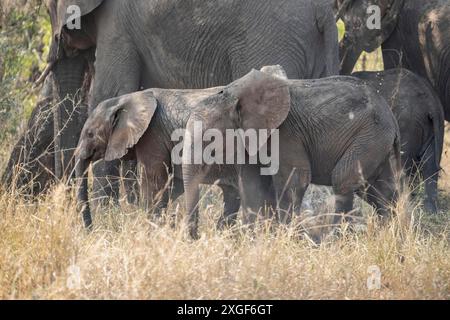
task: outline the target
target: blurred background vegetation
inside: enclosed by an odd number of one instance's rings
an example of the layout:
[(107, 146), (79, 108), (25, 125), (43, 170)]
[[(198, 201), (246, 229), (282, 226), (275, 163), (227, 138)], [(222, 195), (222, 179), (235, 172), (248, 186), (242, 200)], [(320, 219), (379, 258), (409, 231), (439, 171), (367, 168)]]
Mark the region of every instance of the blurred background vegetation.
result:
[[(39, 88), (32, 88), (32, 84), (38, 78), (46, 63), (51, 35), (51, 25), (42, 0), (0, 0), (0, 142), (4, 147), (22, 130), (27, 121), (36, 102)], [(7, 148), (2, 148), (1, 153), (5, 152)]]

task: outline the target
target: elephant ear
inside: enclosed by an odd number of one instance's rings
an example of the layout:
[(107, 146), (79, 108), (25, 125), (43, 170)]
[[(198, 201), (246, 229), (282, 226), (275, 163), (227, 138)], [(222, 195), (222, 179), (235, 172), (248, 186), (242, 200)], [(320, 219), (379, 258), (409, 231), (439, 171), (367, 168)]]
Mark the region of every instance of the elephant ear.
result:
[(156, 110), (157, 106), (157, 101), (152, 92), (148, 90), (125, 95), (119, 98), (116, 105), (110, 107), (111, 111), (109, 116), (112, 123), (112, 129), (105, 155), (105, 160), (110, 161), (121, 158), (126, 155), (129, 149), (136, 145), (147, 129)]
[(238, 100), (234, 110), (234, 118), (240, 128), (245, 130), (252, 129), (276, 129), (282, 124), (287, 117), (290, 110), (290, 93), (288, 81), (257, 70), (252, 70), (249, 74), (231, 84), (227, 91)]

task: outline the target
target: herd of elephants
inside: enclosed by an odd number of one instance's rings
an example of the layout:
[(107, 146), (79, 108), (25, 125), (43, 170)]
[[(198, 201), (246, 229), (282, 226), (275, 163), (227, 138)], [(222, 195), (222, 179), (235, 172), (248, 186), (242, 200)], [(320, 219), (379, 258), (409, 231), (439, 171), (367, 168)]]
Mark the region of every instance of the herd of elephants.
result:
[[(438, 212), (438, 181), (446, 121), (450, 121), (450, 0), (133, 0), (46, 0), (53, 33), (47, 67), (41, 78), (43, 85), (40, 100), (29, 122), (29, 130), (16, 144), (2, 179), (5, 184), (35, 196), (46, 191), (51, 184), (62, 179), (79, 178), (78, 198), (86, 227), (92, 226), (90, 202), (100, 209), (106, 202), (119, 200), (122, 181), (129, 202), (138, 203), (158, 212), (184, 192), (191, 236), (197, 238), (199, 190), (200, 184), (217, 184), (223, 191), (224, 209), (218, 224), (221, 228), (233, 224), (241, 206), (245, 222), (252, 223), (262, 208), (272, 207), (278, 219), (287, 222), (298, 212), (308, 185), (314, 184), (333, 187), (336, 201), (336, 213), (346, 214), (352, 210), (354, 195), (358, 195), (372, 205), (382, 217), (388, 217), (399, 193), (399, 176), (421, 177), (424, 188), (423, 208), (430, 213)], [(173, 163), (171, 156), (175, 143), (170, 138), (175, 129), (185, 128), (188, 135), (192, 133), (195, 121), (202, 121), (204, 129), (279, 129), (279, 171), (271, 176), (260, 175), (262, 163), (232, 165)], [(385, 71), (351, 73), (363, 51), (371, 52), (382, 46)], [(74, 5), (81, 10), (80, 28), (73, 28), (70, 12)], [(374, 12), (377, 7), (381, 24), (375, 28), (366, 22)], [(345, 24), (345, 34), (339, 43), (336, 22), (340, 18)], [(89, 165), (93, 163), (93, 184), (90, 198), (87, 178)], [(194, 140), (182, 148), (194, 148)]]

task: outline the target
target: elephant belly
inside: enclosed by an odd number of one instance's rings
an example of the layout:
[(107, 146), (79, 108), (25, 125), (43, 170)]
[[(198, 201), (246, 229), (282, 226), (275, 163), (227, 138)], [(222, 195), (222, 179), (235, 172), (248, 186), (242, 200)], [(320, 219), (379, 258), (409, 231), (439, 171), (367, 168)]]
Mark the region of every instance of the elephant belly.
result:
[[(167, 8), (161, 5), (158, 9), (143, 8), (143, 12), (150, 10), (152, 17), (135, 31), (140, 53), (146, 65), (145, 87), (175, 88), (179, 89), (186, 88), (191, 89), (225, 85), (249, 72), (253, 68), (258, 69), (265, 65), (281, 64), (286, 70), (289, 78), (316, 78), (327, 75), (325, 48), (322, 34), (317, 30), (314, 12), (308, 0), (303, 7), (296, 1), (288, 1), (281, 7), (277, 1), (239, 0), (214, 2), (211, 6), (204, 1), (167, 1)], [(174, 11), (183, 13), (183, 15), (174, 15)], [(280, 19), (288, 15), (291, 19)], [(171, 2), (176, 10), (169, 5)]]

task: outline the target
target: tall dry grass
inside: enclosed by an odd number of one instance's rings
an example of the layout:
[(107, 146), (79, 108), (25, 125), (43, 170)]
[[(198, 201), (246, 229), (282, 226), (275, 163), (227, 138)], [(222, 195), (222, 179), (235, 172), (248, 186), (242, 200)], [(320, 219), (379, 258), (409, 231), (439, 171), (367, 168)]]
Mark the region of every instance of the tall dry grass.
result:
[[(201, 206), (201, 240), (193, 241), (187, 237), (185, 225), (179, 221), (174, 228), (169, 220), (154, 221), (138, 208), (123, 204), (121, 209), (110, 208), (95, 215), (95, 229), (90, 234), (84, 230), (75, 206), (74, 191), (60, 183), (46, 196), (38, 199), (32, 204), (21, 200), (17, 193), (0, 192), (0, 298), (11, 299), (238, 299), (450, 299), (450, 252), (447, 214), (441, 217), (438, 227), (427, 222), (420, 210), (403, 201), (399, 202), (399, 216), (386, 226), (378, 226), (371, 210), (366, 206), (361, 207), (366, 219), (359, 231), (347, 231), (345, 225), (338, 228), (320, 228), (327, 224), (326, 211), (318, 212), (313, 216), (305, 214), (292, 226), (273, 229), (264, 224), (251, 233), (240, 227), (220, 232), (215, 229), (215, 222), (221, 209), (216, 190), (207, 190), (214, 195), (205, 198)], [(381, 272), (381, 289), (369, 290), (367, 284), (370, 266), (377, 266)], [(166, 217), (175, 213), (181, 218), (184, 214), (182, 207), (178, 202), (170, 204)], [(318, 243), (312, 240), (320, 233), (322, 241)]]

